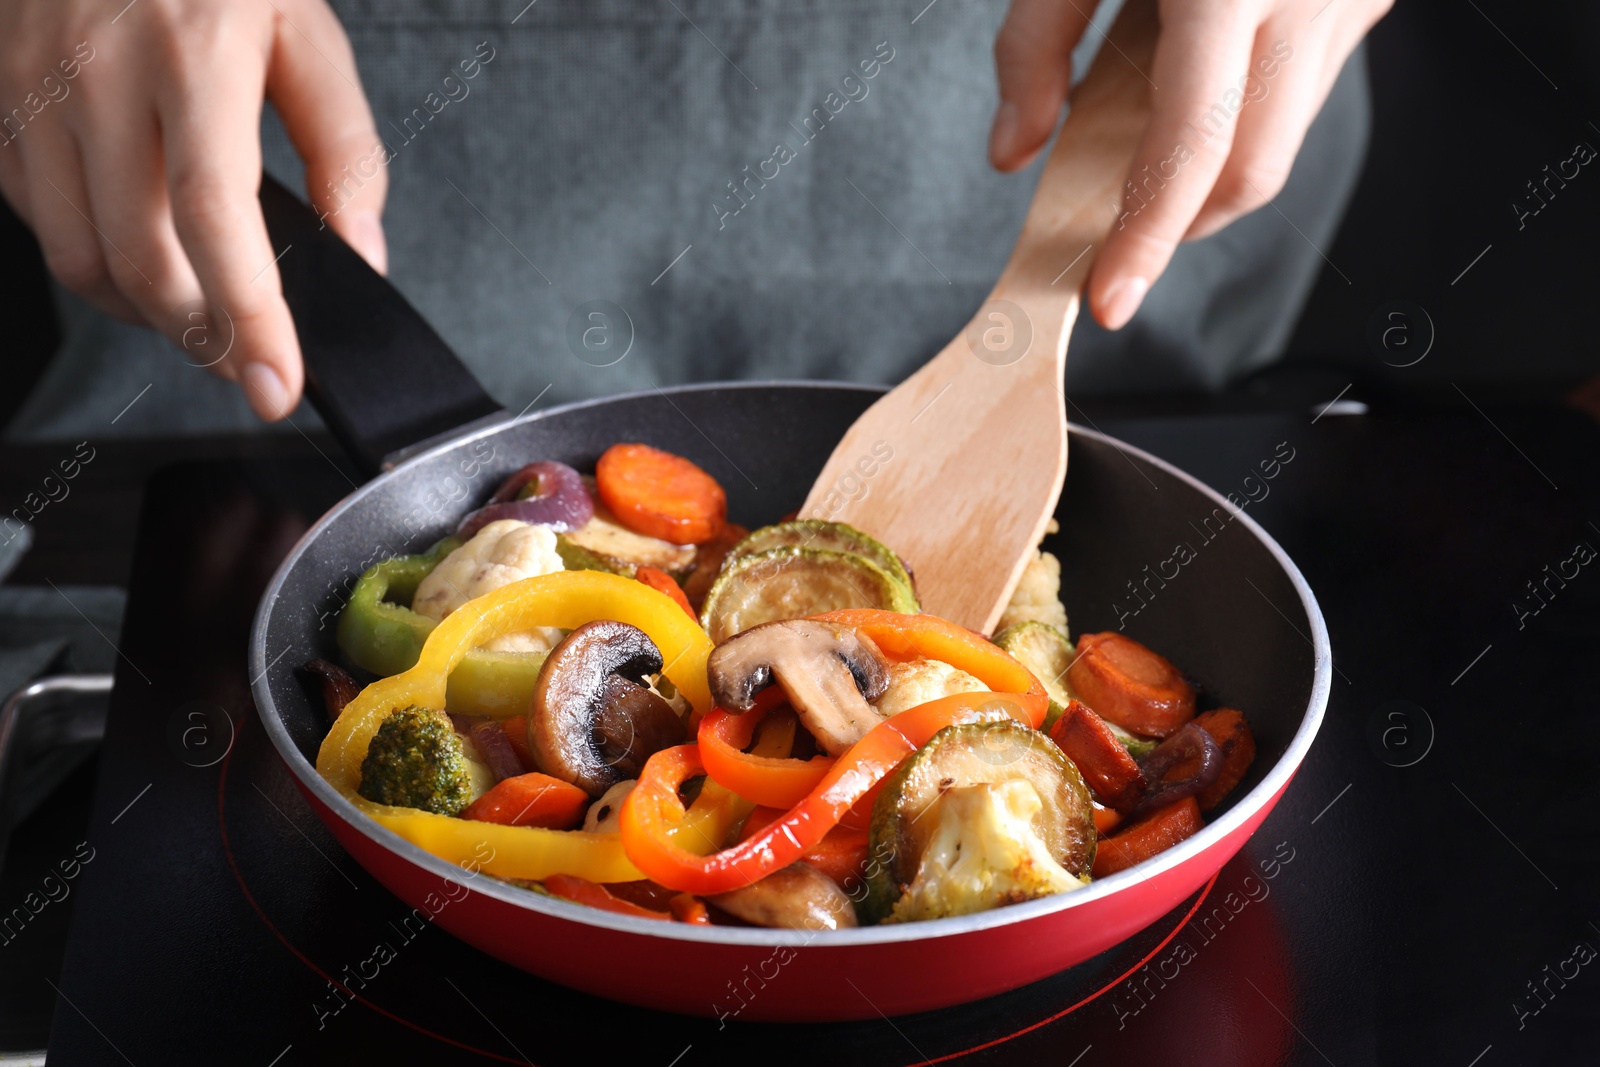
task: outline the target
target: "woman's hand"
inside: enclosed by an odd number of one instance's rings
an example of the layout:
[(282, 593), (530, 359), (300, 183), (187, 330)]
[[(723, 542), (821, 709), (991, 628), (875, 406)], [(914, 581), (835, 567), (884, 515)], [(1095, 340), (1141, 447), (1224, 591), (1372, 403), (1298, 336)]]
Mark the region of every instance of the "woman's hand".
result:
[[(1129, 175), (1132, 181), (1149, 172), (1162, 180), (1143, 183), (1143, 195), (1128, 193), (1121, 225), (1110, 234), (1095, 263), (1088, 287), (1088, 305), (1102, 325), (1116, 330), (1128, 322), (1182, 240), (1206, 236), (1271, 200), (1281, 190), (1306, 132), (1349, 54), (1393, 0), (1160, 0), (1161, 29), (1151, 70), (1153, 114)], [(1070, 53), (1087, 28), (1096, 0), (1014, 0), (994, 45), (1001, 101), (991, 134), (990, 157), (995, 168), (1011, 172), (1030, 163), (1054, 132), (1070, 85)]]
[(38, 236), (48, 268), (64, 285), (120, 319), (151, 325), (191, 352), (191, 361), (241, 385), (253, 409), (265, 420), (281, 419), (298, 402), (303, 380), (299, 349), (257, 198), (262, 166), (259, 127), (264, 96), (270, 97), (306, 166), (306, 187), (326, 221), (381, 271), (387, 262), (380, 216), (387, 185), (379, 142), (347, 38), (324, 0), (133, 0), (9, 0), (0, 9), (0, 190)]

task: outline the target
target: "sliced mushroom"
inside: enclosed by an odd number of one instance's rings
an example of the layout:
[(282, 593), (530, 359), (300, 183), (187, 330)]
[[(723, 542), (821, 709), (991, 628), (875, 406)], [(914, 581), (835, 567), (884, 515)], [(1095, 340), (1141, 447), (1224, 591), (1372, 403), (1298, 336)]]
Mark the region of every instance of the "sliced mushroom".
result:
[(582, 829), (587, 832), (598, 833), (616, 833), (620, 831), (620, 809), (627, 796), (638, 782), (632, 779), (618, 782), (607, 790), (601, 797), (593, 802), (587, 810)]
[(792, 929), (841, 929), (858, 926), (855, 910), (848, 896), (831, 878), (804, 862), (795, 862), (744, 888), (708, 897), (708, 901), (738, 918), (759, 926)]
[(718, 646), (706, 661), (712, 696), (721, 707), (736, 712), (751, 709), (757, 693), (775, 681), (782, 687), (799, 717), (824, 751), (837, 756), (882, 720), (870, 703), (882, 694), (888, 682), (888, 664), (872, 640), (844, 627), (812, 620), (794, 619), (763, 624), (741, 632)]
[(645, 676), (662, 670), (662, 656), (647, 634), (635, 627), (616, 621), (595, 621), (573, 630), (547, 657), (535, 689), (529, 724), (529, 741), (540, 769), (598, 797), (619, 781), (636, 776), (650, 754), (685, 739), (685, 727), (669, 703), (646, 687)]

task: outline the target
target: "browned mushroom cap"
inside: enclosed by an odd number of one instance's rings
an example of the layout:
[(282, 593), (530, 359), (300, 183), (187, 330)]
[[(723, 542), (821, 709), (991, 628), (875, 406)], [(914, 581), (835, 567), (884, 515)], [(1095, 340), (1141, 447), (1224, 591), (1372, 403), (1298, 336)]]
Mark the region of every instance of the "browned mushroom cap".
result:
[(807, 863), (795, 862), (744, 888), (708, 897), (710, 902), (739, 918), (759, 926), (794, 929), (839, 929), (858, 926), (856, 914), (850, 899), (832, 879)]
[(827, 753), (837, 755), (853, 744), (882, 719), (868, 702), (881, 695), (888, 683), (888, 667), (881, 652), (870, 639), (842, 626), (812, 620), (794, 619), (763, 624), (741, 632), (718, 646), (708, 657), (707, 670), (712, 696), (719, 706), (734, 712), (750, 710), (757, 693), (775, 681), (782, 687), (803, 724)]
[(529, 742), (540, 769), (597, 797), (619, 781), (637, 776), (648, 756), (685, 738), (685, 727), (673, 707), (643, 684), (645, 676), (662, 670), (661, 653), (647, 635), (636, 627), (615, 621), (594, 621), (574, 630), (548, 655), (535, 689), (529, 723)]

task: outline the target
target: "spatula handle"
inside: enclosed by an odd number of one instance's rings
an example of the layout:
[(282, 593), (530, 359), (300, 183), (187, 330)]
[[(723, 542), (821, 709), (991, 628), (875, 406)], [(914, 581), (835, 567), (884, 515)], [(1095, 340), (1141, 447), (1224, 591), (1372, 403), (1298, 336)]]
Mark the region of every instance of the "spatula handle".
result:
[(1127, 175), (1151, 114), (1151, 69), (1159, 26), (1155, 0), (1127, 0), (1084, 81), (1073, 91), (1068, 114), (1045, 165), (1013, 254), (994, 291), (994, 298), (1014, 301), (1038, 322), (1063, 310), (1073, 314), (1097, 251), (1119, 219)]

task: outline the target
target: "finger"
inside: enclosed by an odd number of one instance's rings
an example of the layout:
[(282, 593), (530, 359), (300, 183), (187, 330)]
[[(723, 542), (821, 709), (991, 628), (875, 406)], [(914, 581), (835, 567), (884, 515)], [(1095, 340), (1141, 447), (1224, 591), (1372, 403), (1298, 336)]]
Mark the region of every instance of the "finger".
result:
[(0, 125), (0, 193), (20, 219), (31, 227), (31, 213), (27, 188), (27, 178), (20, 151), (14, 144), (4, 127)]
[(360, 86), (349, 42), (334, 13), (319, 1), (294, 5), (293, 20), (279, 19), (266, 89), (305, 165), (306, 188), (313, 205), (329, 224), (380, 273), (387, 271), (387, 252), (381, 217), (387, 191), (387, 155), (380, 142), (368, 101)]
[(237, 377), (254, 412), (268, 422), (287, 416), (299, 399), (304, 374), (292, 319), (282, 297), (275, 257), (256, 198), (262, 174), (259, 130), (267, 57), (265, 44), (259, 51), (240, 47), (181, 66), (159, 103), (167, 182), (176, 232), (198, 278), (214, 323), (231, 329), (231, 346), (223, 362), (237, 367)]
[(123, 300), (137, 310), (138, 320), (166, 334), (176, 344), (183, 344), (181, 324), (187, 308), (193, 307), (202, 295), (200, 285), (175, 232), (158, 144), (159, 134), (155, 112), (149, 102), (132, 103), (114, 110), (89, 108), (78, 130), (84, 150), (84, 196), (60, 198), (79, 201), (69, 209), (91, 220), (110, 281)]
[(1285, 27), (1268, 25), (1258, 32), (1243, 90), (1246, 103), (1241, 111), (1231, 151), (1203, 207), (1188, 230), (1186, 240), (1204, 237), (1221, 229), (1235, 219), (1268, 203), (1281, 191), (1310, 124), (1331, 89), (1332, 80), (1324, 76), (1326, 67), (1319, 49), (1305, 46), (1298, 53), (1281, 32)]
[(995, 40), (994, 51), (999, 87), (1000, 102), (991, 131), (989, 149), (991, 164), (1001, 171), (1014, 171), (1027, 165), (1049, 139), (1056, 126), (1071, 83), (1071, 52), (1083, 35), (1097, 0), (1014, 0)]
[(107, 313), (128, 322), (144, 323), (143, 315), (118, 290), (105, 259), (108, 250), (87, 212), (91, 208), (80, 152), (72, 134), (57, 124), (41, 125), (32, 131), (23, 156), (31, 225), (39, 244), (47, 268), (63, 286)]
[(1151, 69), (1153, 112), (1131, 170), (1121, 214), (1091, 272), (1088, 303), (1096, 318), (1109, 329), (1119, 329), (1132, 317), (1152, 283), (1158, 278), (1209, 193), (1226, 160), (1243, 98), (1237, 87), (1247, 63), (1256, 25), (1239, 5), (1167, 4), (1162, 7), (1163, 23)]

